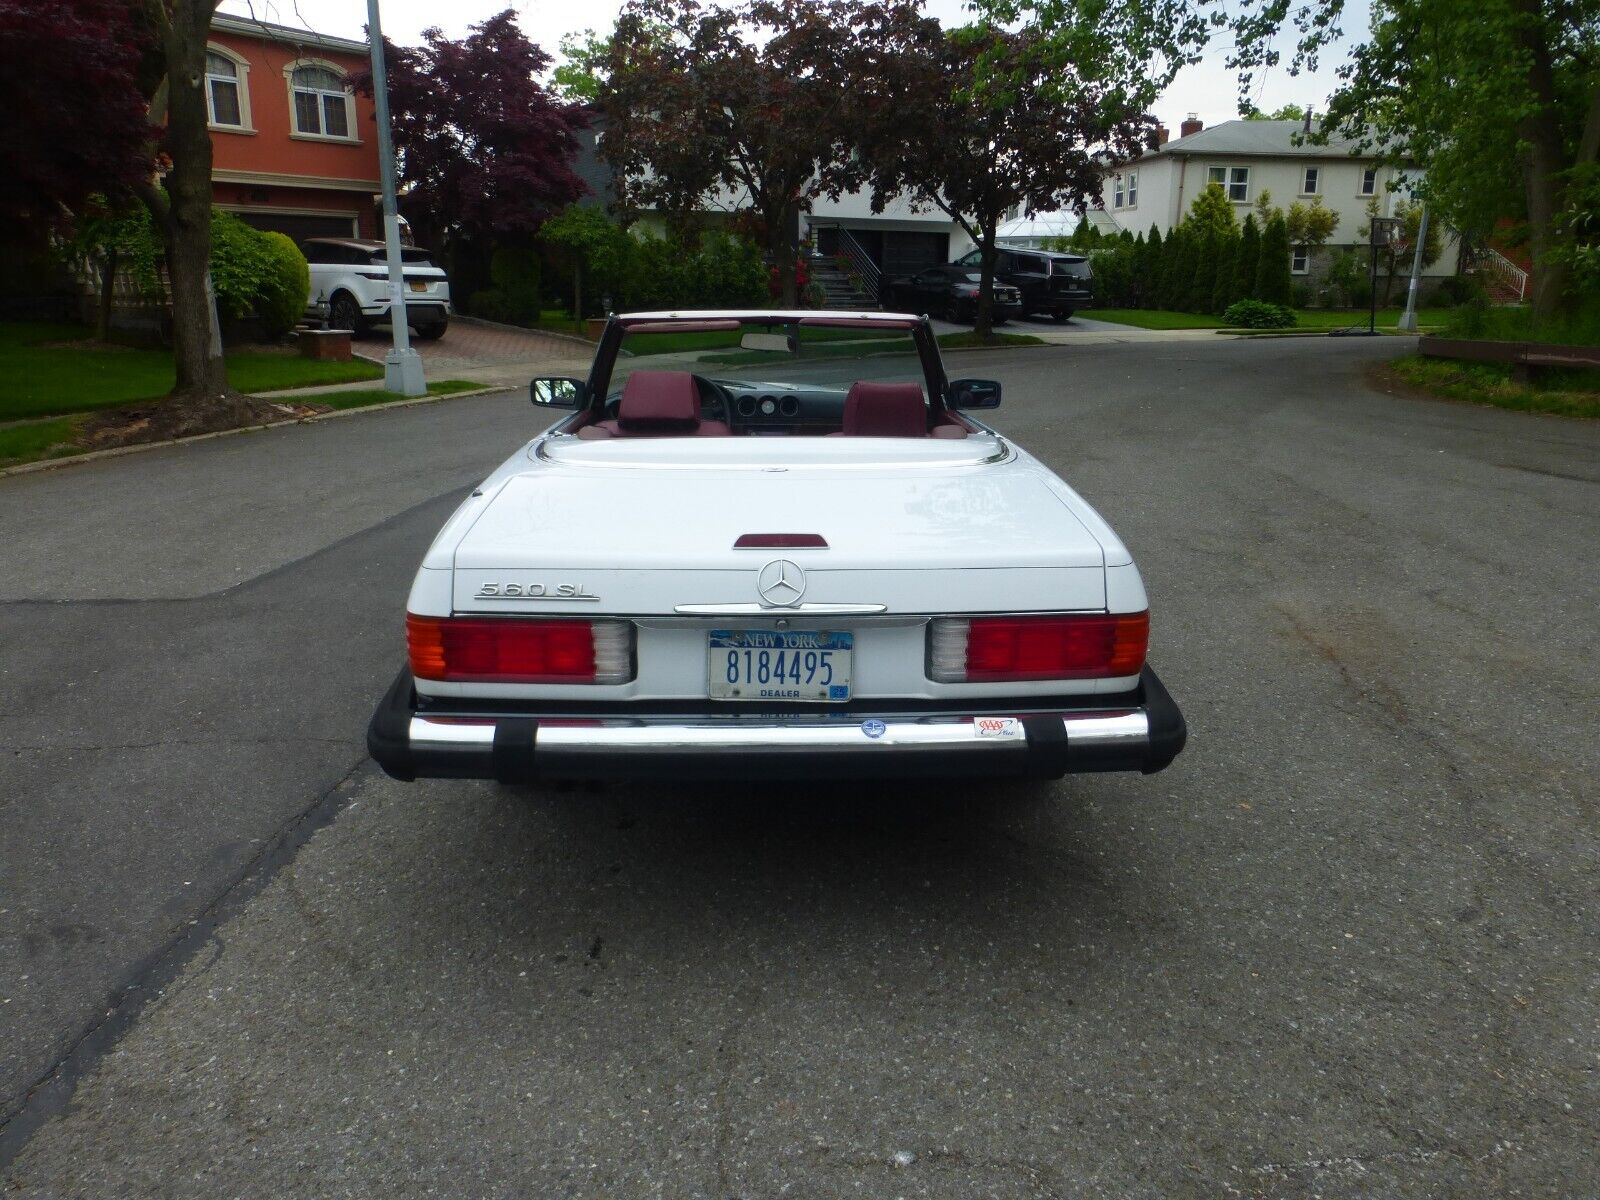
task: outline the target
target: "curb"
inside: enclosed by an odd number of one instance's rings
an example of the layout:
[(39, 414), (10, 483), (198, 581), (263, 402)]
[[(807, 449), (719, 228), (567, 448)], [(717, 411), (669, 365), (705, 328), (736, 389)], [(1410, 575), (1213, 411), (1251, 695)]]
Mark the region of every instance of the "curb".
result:
[(514, 392), (517, 388), (500, 385), (487, 385), (476, 389), (320, 413), (302, 417), (290, 417), (280, 421), (245, 426), (176, 438), (111, 448), (0, 468), (0, 479), (56, 469), (158, 449), (295, 425), (311, 424), (329, 420), (415, 407), (445, 401), (468, 398), (502, 392)]

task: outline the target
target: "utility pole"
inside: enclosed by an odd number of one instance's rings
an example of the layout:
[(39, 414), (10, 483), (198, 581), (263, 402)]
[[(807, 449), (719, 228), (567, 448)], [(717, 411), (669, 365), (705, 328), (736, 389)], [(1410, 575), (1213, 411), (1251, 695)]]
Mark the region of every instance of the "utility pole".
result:
[(1423, 200), (1416, 243), (1410, 275), (1405, 309), (1398, 322), (1397, 329), (1402, 332), (1415, 333), (1418, 327), (1416, 314), (1420, 274), (1428, 231), (1429, 211)]
[(367, 0), (368, 22), (379, 150), (390, 301), (390, 320), (394, 344), (385, 357), (385, 390), (409, 396), (421, 396), (427, 394), (422, 359), (410, 345), (397, 208), (394, 153), (391, 132), (386, 75), (378, 0)]

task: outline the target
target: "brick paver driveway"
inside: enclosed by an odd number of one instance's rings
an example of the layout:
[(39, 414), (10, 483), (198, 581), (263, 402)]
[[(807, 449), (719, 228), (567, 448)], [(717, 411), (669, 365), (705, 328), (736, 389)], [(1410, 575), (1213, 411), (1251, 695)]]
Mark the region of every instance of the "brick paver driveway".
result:
[[(585, 374), (593, 351), (577, 339), (485, 323), (455, 315), (444, 335), (436, 341), (411, 340), (423, 359), (428, 379), (463, 378), (520, 385), (538, 371), (566, 371), (581, 366)], [(354, 341), (356, 353), (381, 361), (392, 343), (389, 326), (380, 326)]]

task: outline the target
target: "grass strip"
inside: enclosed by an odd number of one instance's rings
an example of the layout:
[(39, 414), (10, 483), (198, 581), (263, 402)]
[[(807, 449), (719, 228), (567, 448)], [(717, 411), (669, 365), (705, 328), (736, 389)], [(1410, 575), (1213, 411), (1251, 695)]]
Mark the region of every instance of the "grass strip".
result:
[(75, 443), (80, 417), (66, 417), (0, 427), (0, 468), (26, 462), (61, 457), (83, 452)]
[(1043, 345), (1047, 344), (1044, 339), (1032, 335), (994, 332), (986, 338), (981, 338), (976, 332), (940, 333), (936, 338), (941, 348), (951, 349)]
[[(337, 410), (353, 409), (415, 399), (407, 396), (378, 389), (353, 389), (346, 391), (314, 394), (303, 397), (304, 403), (327, 406)], [(427, 396), (440, 396), (484, 388), (484, 383), (462, 380), (446, 380), (428, 383)]]
[(1386, 374), (1415, 389), (1437, 397), (1524, 412), (1583, 418), (1600, 418), (1600, 370), (1546, 370), (1537, 383), (1525, 384), (1512, 380), (1510, 364), (1474, 363), (1409, 356), (1389, 363)]

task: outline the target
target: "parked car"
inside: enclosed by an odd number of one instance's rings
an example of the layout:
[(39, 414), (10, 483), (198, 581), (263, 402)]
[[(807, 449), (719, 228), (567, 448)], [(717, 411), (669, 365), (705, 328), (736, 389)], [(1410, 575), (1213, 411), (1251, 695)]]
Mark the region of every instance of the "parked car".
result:
[[(1092, 271), (1088, 259), (1081, 255), (1051, 251), (999, 248), (995, 265), (995, 278), (1014, 287), (1021, 293), (1021, 315), (1044, 313), (1064, 322), (1077, 309), (1091, 306), (1093, 298)], [(970, 270), (981, 267), (981, 251), (974, 250), (958, 260), (958, 265)]]
[[(307, 316), (325, 318), (333, 328), (350, 329), (359, 335), (367, 332), (374, 323), (389, 321), (391, 305), (385, 243), (360, 239), (310, 238), (300, 244), (309, 264), (311, 284)], [(446, 331), (451, 310), (447, 273), (433, 263), (428, 249), (402, 247), (402, 268), (406, 291), (405, 305), (408, 323), (422, 340), (438, 339)]]
[[(927, 268), (913, 276), (890, 279), (884, 285), (881, 295), (883, 306), (932, 315), (955, 321), (973, 323), (976, 319), (981, 274), (967, 266), (955, 263)], [(991, 319), (998, 325), (1021, 312), (1021, 297), (1016, 288), (996, 281)]]
[(904, 315), (753, 311), (629, 314), (606, 322), (588, 378), (537, 378), (529, 386), (536, 412), (565, 411), (477, 486), (437, 534), (413, 581), (404, 618), (409, 660), (377, 707), (367, 732), (371, 756), (394, 778), (733, 778), (763, 781), (831, 776), (1061, 775), (1069, 771), (1160, 771), (1183, 749), (1186, 723), (1146, 658), (1150, 605), (1129, 551), (1088, 503), (1042, 464), (973, 414), (1000, 404), (999, 382), (947, 378), (928, 319)]

